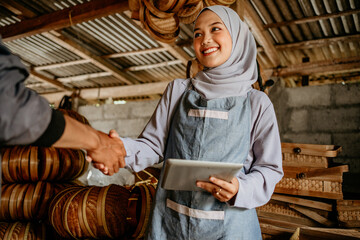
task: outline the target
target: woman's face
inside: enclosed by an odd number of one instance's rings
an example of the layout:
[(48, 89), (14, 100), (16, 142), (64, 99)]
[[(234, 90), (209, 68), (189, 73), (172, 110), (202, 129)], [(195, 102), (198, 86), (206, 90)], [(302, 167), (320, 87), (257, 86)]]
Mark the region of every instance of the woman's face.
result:
[(224, 24), (217, 14), (216, 14), (210, 10), (206, 10), (202, 12), (196, 21), (194, 31), (194, 37), (193, 44), (196, 56), (199, 62), (203, 65), (207, 67), (212, 68), (219, 66), (224, 63), (230, 57), (232, 48), (232, 40), (229, 32)]

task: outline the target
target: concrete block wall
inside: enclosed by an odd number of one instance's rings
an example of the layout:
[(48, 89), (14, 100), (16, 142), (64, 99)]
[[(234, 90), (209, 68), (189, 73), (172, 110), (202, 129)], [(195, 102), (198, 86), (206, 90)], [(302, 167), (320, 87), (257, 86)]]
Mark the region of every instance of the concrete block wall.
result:
[(136, 138), (141, 132), (149, 120), (153, 113), (158, 103), (158, 100), (153, 100), (149, 101), (129, 102), (125, 104), (114, 105), (112, 104), (105, 104), (99, 107), (93, 106), (83, 106), (79, 107), (79, 113), (85, 116), (89, 121), (92, 127), (103, 132), (108, 133), (111, 129), (115, 129), (121, 137), (127, 137)]
[(311, 144), (338, 145), (342, 146), (343, 150), (334, 161), (350, 165), (350, 172), (360, 172), (360, 84), (356, 83), (343, 85), (342, 84), (304, 87), (298, 88), (283, 88), (278, 81), (277, 83), (270, 91), (269, 96), (274, 105), (278, 121), (280, 132), (282, 142), (304, 143)]

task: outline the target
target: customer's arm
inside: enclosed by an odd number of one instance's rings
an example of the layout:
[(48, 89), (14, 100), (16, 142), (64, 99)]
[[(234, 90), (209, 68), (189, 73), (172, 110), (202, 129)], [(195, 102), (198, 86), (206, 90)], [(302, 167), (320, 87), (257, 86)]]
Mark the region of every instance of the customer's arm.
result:
[(93, 161), (103, 163), (109, 170), (108, 175), (117, 172), (119, 167), (123, 167), (122, 164), (124, 158), (125, 152), (121, 139), (112, 139), (105, 134), (62, 114), (61, 112), (54, 110), (49, 107), (49, 103), (35, 92), (25, 87), (24, 82), (28, 75), (27, 70), (18, 57), (12, 54), (0, 41), (0, 146), (5, 145), (26, 145), (28, 144), (47, 147), (53, 146), (66, 148), (83, 149), (87, 150)]

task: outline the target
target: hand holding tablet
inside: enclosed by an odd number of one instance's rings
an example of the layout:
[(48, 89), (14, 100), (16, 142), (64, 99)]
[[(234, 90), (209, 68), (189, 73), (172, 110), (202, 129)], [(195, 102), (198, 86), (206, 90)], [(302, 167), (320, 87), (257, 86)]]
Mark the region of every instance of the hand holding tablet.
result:
[(203, 190), (195, 185), (197, 181), (209, 181), (209, 177), (212, 176), (230, 182), (233, 177), (243, 168), (243, 164), (237, 163), (218, 162), (202, 161), (188, 160), (178, 159), (167, 159), (165, 162), (164, 175), (161, 187), (167, 190), (199, 191)]

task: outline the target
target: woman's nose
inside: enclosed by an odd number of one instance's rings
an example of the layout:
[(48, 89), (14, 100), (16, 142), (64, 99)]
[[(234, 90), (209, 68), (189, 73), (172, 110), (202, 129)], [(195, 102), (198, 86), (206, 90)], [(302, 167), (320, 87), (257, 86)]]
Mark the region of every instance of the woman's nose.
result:
[(204, 34), (203, 40), (202, 41), (202, 45), (205, 45), (211, 42), (211, 36), (208, 34)]

